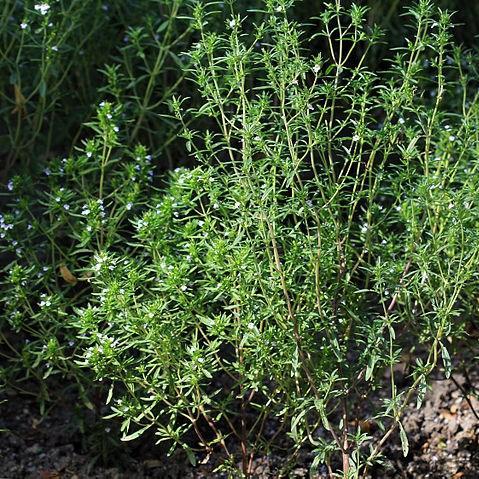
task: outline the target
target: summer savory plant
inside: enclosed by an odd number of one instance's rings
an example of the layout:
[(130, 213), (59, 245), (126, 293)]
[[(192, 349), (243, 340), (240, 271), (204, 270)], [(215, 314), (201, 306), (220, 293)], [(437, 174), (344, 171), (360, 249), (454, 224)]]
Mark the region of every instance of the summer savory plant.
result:
[(24, 176), (15, 176), (7, 184), (15, 199), (9, 210), (0, 216), (0, 234), (2, 255), (8, 263), (3, 276), (2, 319), (0, 326), (6, 377), (15, 378), (15, 387), (21, 387), (22, 379), (36, 379), (41, 386), (40, 400), (47, 399), (50, 393), (46, 379), (53, 374), (72, 378), (83, 391), (90, 381), (76, 365), (74, 359), (78, 351), (78, 338), (72, 322), (73, 307), (87, 300), (91, 294), (90, 280), (92, 259), (95, 252), (127, 240), (131, 228), (128, 220), (145, 201), (151, 189), (154, 168), (151, 156), (141, 144), (131, 150), (121, 145), (121, 109), (103, 101), (98, 107), (97, 116), (90, 126), (94, 133), (75, 154), (52, 162), (44, 169), (40, 183), (33, 189), (32, 178)]
[(91, 87), (96, 81), (96, 70), (92, 67), (95, 62), (102, 62), (113, 47), (113, 30), (107, 23), (108, 15), (102, 8), (102, 2), (95, 0), (58, 2), (60, 1), (4, 0), (0, 9), (0, 49), (2, 65), (0, 72), (1, 95), (0, 100), (0, 150), (4, 158), (1, 170), (8, 170), (18, 161), (31, 166), (33, 157), (48, 154), (49, 150), (64, 146), (69, 134), (76, 135), (70, 131), (83, 122), (90, 113), (90, 103), (95, 100)]
[[(59, 161), (44, 180), (39, 202), (21, 200), (29, 181), (14, 177), (11, 187), (19, 195), (18, 203), (1, 224), (12, 260), (5, 283), (7, 313), (2, 336), (8, 341), (13, 328), (25, 330), (35, 339), (18, 350), (32, 374), (51, 374), (66, 368), (75, 376), (90, 373), (109, 390), (106, 399), (113, 417), (121, 419), (124, 440), (133, 440), (149, 430), (162, 442), (184, 449), (192, 462), (207, 462), (214, 451), (220, 454), (218, 469), (233, 477), (252, 477), (255, 457), (277, 450), (284, 453), (283, 478), (303, 448), (313, 450), (312, 472), (324, 466), (331, 477), (360, 478), (381, 456), (384, 446), (397, 432), (405, 456), (410, 446), (401, 421), (404, 409), (414, 400), (420, 408), (432, 373), (451, 374), (453, 347), (467, 338), (467, 327), (476, 310), (479, 239), (477, 74), (473, 56), (450, 42), (451, 15), (422, 0), (408, 10), (409, 34), (402, 48), (392, 51), (379, 74), (366, 68), (369, 51), (381, 38), (381, 31), (366, 24), (366, 8), (333, 1), (314, 19), (318, 35), (311, 40), (325, 47), (320, 53), (311, 50), (299, 24), (288, 17), (293, 2), (267, 0), (262, 7), (263, 21), (243, 31), (244, 18), (232, 8), (222, 34), (214, 30), (215, 4), (195, 3), (191, 20), (198, 39), (189, 54), (189, 76), (202, 100), (176, 97), (171, 103), (171, 122), (176, 121), (196, 167), (176, 169), (160, 189), (150, 187), (147, 150), (124, 148), (117, 136), (121, 107), (103, 103), (93, 124), (96, 134), (74, 157)], [(39, 266), (47, 263), (56, 269), (42, 272)]]
[(168, 142), (168, 135), (175, 135), (174, 125), (170, 123), (165, 133), (152, 135), (152, 130), (159, 130), (159, 114), (171, 93), (179, 90), (184, 74), (183, 59), (178, 55), (186, 48), (191, 32), (189, 21), (185, 16), (187, 4), (186, 0), (148, 0), (117, 2), (98, 0), (4, 0), (0, 7), (0, 51), (2, 62), (0, 72), (0, 153), (4, 156), (0, 170), (0, 178), (15, 166), (38, 174), (38, 166), (53, 156), (70, 154), (86, 132), (82, 126), (94, 113), (96, 104), (106, 97), (121, 103), (131, 121), (124, 124), (123, 141), (133, 145), (140, 141), (149, 141), (152, 153), (158, 153)]
[[(365, 10), (357, 5), (345, 10), (339, 2), (330, 5), (317, 21), (329, 50), (325, 55), (308, 55), (299, 26), (288, 20), (286, 3), (266, 3), (267, 19), (252, 33), (242, 33), (242, 18), (231, 14), (229, 35), (219, 35), (207, 28), (208, 10), (198, 5), (193, 15), (201, 38), (191, 53), (192, 76), (204, 100), (200, 108), (186, 108), (187, 100), (174, 100), (172, 110), (184, 125), (183, 136), (199, 167), (172, 173), (169, 186), (136, 222), (135, 255), (127, 260), (111, 251), (100, 253), (94, 280), (101, 302), (79, 311), (78, 323), (89, 346), (83, 362), (111, 381), (112, 415), (122, 417), (126, 440), (154, 427), (158, 440), (181, 444), (193, 458), (199, 448), (208, 456), (215, 447), (224, 451), (224, 469), (235, 475), (251, 476), (254, 455), (274, 448), (283, 430), (290, 437), (294, 457), (306, 443), (315, 449), (313, 469), (325, 463), (331, 473), (356, 478), (377, 458), (389, 437), (398, 430), (405, 456), (409, 446), (400, 415), (414, 395), (420, 406), (431, 373), (440, 366), (450, 375), (450, 343), (463, 334), (477, 272), (476, 130), (477, 106), (472, 61), (449, 43), (450, 16), (423, 0), (408, 13), (413, 26), (405, 48), (397, 51), (380, 78), (362, 66), (370, 48), (379, 38), (379, 32), (364, 25)], [(398, 369), (406, 353), (411, 358), (405, 387), (399, 388)], [(381, 432), (372, 438), (362, 425), (370, 420)], [(363, 52), (358, 63), (349, 63), (356, 48)], [(380, 385), (385, 396), (379, 400), (372, 394)], [(191, 443), (189, 432), (195, 431), (199, 444)], [(194, 128), (195, 119), (210, 128)], [(372, 405), (359, 407), (372, 397)]]

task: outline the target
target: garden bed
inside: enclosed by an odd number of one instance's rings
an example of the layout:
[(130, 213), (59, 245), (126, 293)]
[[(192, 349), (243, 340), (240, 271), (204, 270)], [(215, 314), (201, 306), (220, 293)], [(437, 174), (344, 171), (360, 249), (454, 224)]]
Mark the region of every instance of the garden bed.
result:
[[(110, 466), (102, 466), (98, 461), (94, 462), (94, 450), (87, 451), (82, 444), (76, 424), (75, 411), (65, 403), (54, 408), (46, 418), (42, 420), (35, 402), (20, 396), (10, 396), (7, 402), (3, 403), (0, 427), (9, 431), (0, 434), (0, 478), (62, 479), (85, 478), (93, 479), (160, 478), (165, 479), (222, 477), (213, 473), (215, 458), (211, 457), (209, 462), (193, 468), (189, 465), (186, 456), (180, 453), (166, 460), (164, 452), (141, 443), (128, 446), (120, 455), (119, 450), (112, 450), (111, 456), (117, 457), (119, 464), (113, 465), (115, 461), (110, 457)], [(479, 422), (470, 405), (479, 412), (479, 401), (470, 394), (466, 397), (459, 388), (458, 384), (467, 392), (468, 387), (464, 377), (457, 375), (451, 380), (435, 380), (422, 408), (418, 410), (412, 402), (405, 414), (403, 423), (410, 441), (410, 450), (407, 457), (403, 458), (399, 438), (394, 438), (386, 449), (385, 467), (370, 472), (370, 478), (430, 478), (471, 479), (479, 477)], [(278, 469), (283, 465), (285, 459), (274, 455), (255, 460), (254, 478), (276, 478)], [(304, 453), (292, 471), (290, 477), (309, 477), (310, 454)], [(473, 378), (473, 385), (479, 385), (479, 379)], [(328, 477), (325, 472), (318, 477)]]

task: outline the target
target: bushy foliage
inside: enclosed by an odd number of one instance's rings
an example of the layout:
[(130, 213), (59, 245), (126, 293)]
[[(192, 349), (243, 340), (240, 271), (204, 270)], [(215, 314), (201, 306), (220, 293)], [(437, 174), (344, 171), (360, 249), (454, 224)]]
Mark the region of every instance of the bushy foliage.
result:
[(159, 127), (161, 106), (171, 93), (179, 88), (183, 75), (182, 59), (178, 56), (188, 43), (191, 29), (182, 17), (186, 12), (186, 2), (182, 0), (127, 2), (103, 2), (99, 0), (75, 1), (27, 1), (7, 0), (2, 3), (0, 16), (2, 64), (0, 72), (0, 85), (2, 92), (0, 104), (0, 154), (5, 157), (3, 170), (7, 172), (16, 163), (38, 173), (38, 165), (57, 155), (69, 155), (85, 133), (82, 126), (94, 113), (94, 106), (107, 95), (121, 103), (129, 121), (125, 124), (124, 143), (138, 141), (138, 137), (150, 140), (157, 154), (174, 132), (171, 125)]
[[(17, 176), (10, 181), (15, 205), (1, 217), (2, 249), (10, 259), (3, 288), (5, 315), (0, 331), (11, 359), (9, 373), (27, 371), (40, 379), (53, 374), (71, 375), (84, 388), (91, 380), (107, 385), (111, 417), (121, 418), (123, 440), (132, 440), (151, 428), (159, 441), (184, 448), (193, 462), (219, 448), (225, 457), (221, 468), (233, 476), (250, 476), (253, 457), (283, 445), (285, 434), (290, 448), (283, 475), (303, 446), (314, 450), (313, 470), (323, 464), (346, 477), (359, 477), (379, 456), (386, 441), (398, 430), (405, 455), (409, 444), (400, 420), (404, 409), (414, 397), (420, 407), (432, 372), (451, 373), (453, 347), (467, 338), (466, 327), (476, 314), (479, 239), (477, 74), (474, 57), (451, 42), (451, 15), (422, 0), (408, 10), (409, 30), (404, 46), (389, 53), (384, 72), (370, 70), (367, 59), (381, 39), (379, 29), (367, 24), (367, 8), (334, 2), (309, 22), (317, 33), (307, 39), (302, 26), (289, 16), (289, 3), (270, 0), (254, 13), (262, 21), (255, 24), (232, 9), (223, 26), (213, 5), (195, 4), (184, 32), (198, 40), (182, 60), (178, 82), (186, 75), (196, 87), (190, 97), (175, 95), (176, 79), (158, 104), (147, 93), (139, 103), (134, 87), (153, 92), (152, 72), (164, 74), (163, 60), (133, 83), (125, 79), (139, 68), (124, 46), (122, 66), (107, 68), (109, 101), (102, 101), (90, 126), (94, 133), (76, 152), (49, 165), (34, 192), (31, 179)], [(178, 130), (194, 167), (174, 169), (163, 183), (152, 186), (153, 169), (147, 148), (133, 145), (139, 138), (158, 152), (157, 139), (171, 138)], [(373, 435), (360, 426), (368, 421), (376, 424), (380, 433)], [(408, 375), (397, 372), (407, 355)], [(326, 44), (324, 51), (316, 52), (308, 44)], [(156, 135), (163, 117), (167, 130)]]
[[(0, 146), (2, 182), (13, 166), (38, 172), (42, 163), (57, 155), (69, 155), (85, 132), (83, 125), (94, 113), (92, 106), (103, 100), (106, 94), (122, 105), (129, 120), (123, 141), (148, 143), (153, 153), (163, 153), (160, 164), (165, 168), (176, 166), (182, 150), (172, 148), (176, 132), (174, 123), (165, 123), (162, 106), (172, 93), (192, 91), (183, 81), (187, 58), (183, 54), (196, 39), (189, 18), (190, 7), (195, 3), (184, 0), (130, 0), (119, 2), (92, 0), (79, 1), (73, 0), (4, 0), (0, 12), (0, 47), (2, 67), (0, 71)], [(397, 44), (404, 36), (404, 24), (400, 16), (402, 5), (396, 0), (368, 0), (367, 24), (378, 23), (387, 33), (388, 42), (376, 46), (368, 61), (377, 68), (384, 54), (387, 43)], [(206, 3), (208, 9), (216, 12), (209, 26), (221, 31), (232, 8), (251, 24), (263, 22), (262, 0)], [(291, 14), (305, 22), (303, 28), (309, 34), (314, 34), (314, 26), (308, 22), (311, 12), (322, 12), (325, 0), (288, 4)], [(438, 6), (456, 11), (456, 22), (462, 23), (478, 14), (475, 3), (465, 5), (457, 0), (440, 0)], [(476, 32), (472, 23), (468, 23), (467, 28), (457, 28), (454, 33), (459, 40), (473, 46)], [(313, 47), (322, 48), (325, 44), (320, 41)], [(343, 0), (343, 5), (350, 6), (350, 0)]]
[[(3, 256), (11, 261), (5, 278), (3, 322), (1, 326), (2, 338), (13, 356), (9, 373), (21, 376), (24, 371), (42, 381), (52, 374), (61, 374), (78, 379), (83, 390), (83, 373), (76, 367), (74, 359), (78, 346), (77, 333), (73, 328), (73, 307), (91, 294), (90, 282), (92, 253), (127, 240), (129, 228), (128, 219), (148, 197), (153, 177), (152, 158), (141, 145), (129, 151), (118, 140), (122, 127), (121, 110), (106, 102), (101, 102), (95, 122), (91, 126), (97, 134), (86, 141), (80, 151), (69, 157), (53, 161), (43, 172), (36, 189), (32, 190), (32, 177), (14, 176), (8, 185), (16, 197), (11, 209), (0, 217)], [(22, 330), (27, 336), (13, 334)]]

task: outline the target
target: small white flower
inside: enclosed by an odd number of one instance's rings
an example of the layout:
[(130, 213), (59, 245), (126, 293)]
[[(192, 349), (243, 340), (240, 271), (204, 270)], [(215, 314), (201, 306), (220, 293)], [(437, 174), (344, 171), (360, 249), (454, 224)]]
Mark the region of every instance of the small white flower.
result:
[(28, 24), (24, 22), (23, 21), (20, 25), (20, 27), (23, 31), (24, 30), (28, 27)]
[(309, 111), (310, 109), (310, 111), (314, 110), (314, 108), (312, 104), (308, 104), (307, 107)]
[(229, 22), (229, 24), (230, 28), (234, 28), (236, 25), (236, 21), (235, 19), (231, 19)]
[(240, 202), (236, 202), (234, 206), (236, 209), (240, 208), (241, 205)]
[(65, 204), (63, 207), (64, 209), (68, 211), (70, 209), (70, 205), (69, 204)]
[(405, 122), (404, 118), (400, 117), (398, 121), (401, 125), (405, 123)]
[(47, 14), (50, 8), (50, 6), (46, 3), (42, 3), (34, 6), (34, 9), (40, 13), (40, 14), (45, 15)]
[(321, 67), (320, 65), (316, 64), (315, 64), (313, 68), (313, 72), (316, 74), (320, 71)]
[(185, 291), (189, 288), (185, 285), (182, 285), (180, 289), (184, 292)]
[(61, 198), (60, 197), (56, 197), (55, 200), (56, 202), (60, 202), (61, 200)]
[(7, 184), (7, 189), (10, 191), (12, 191), (14, 187), (13, 181), (11, 180), (9, 180)]
[(109, 119), (112, 119), (112, 115), (109, 113), (105, 116)]
[(354, 142), (358, 142), (360, 139), (359, 135), (355, 134), (352, 138), (353, 143)]
[(219, 209), (219, 204), (218, 203), (214, 203), (213, 206), (214, 209)]
[(253, 330), (255, 326), (254, 327), (254, 323), (250, 322), (249, 324), (248, 322), (248, 329)]
[(98, 105), (102, 108), (105, 106), (105, 101), (103, 101)]
[(283, 11), (283, 7), (280, 5), (276, 8), (276, 12), (278, 12), (278, 13)]
[(51, 175), (51, 171), (48, 167), (43, 170), (45, 171), (43, 171), (46, 176), (50, 176)]
[(449, 138), (450, 141), (452, 142), (456, 140), (456, 137), (454, 135), (450, 135)]
[(204, 224), (204, 221), (203, 220), (199, 220), (198, 223), (198, 224), (201, 228)]
[(58, 46), (54, 45), (56, 46), (52, 46), (52, 51), (53, 51), (57, 52), (58, 50)]
[(126, 208), (127, 210), (131, 210), (133, 205), (130, 201), (128, 204), (127, 202)]
[(119, 127), (118, 126), (114, 126), (113, 129), (115, 132), (119, 132)]
[(199, 363), (204, 363), (205, 360), (203, 359), (205, 358), (199, 357), (198, 360)]
[(87, 152), (86, 153), (87, 158), (91, 158), (92, 156), (92, 152), (89, 151)]

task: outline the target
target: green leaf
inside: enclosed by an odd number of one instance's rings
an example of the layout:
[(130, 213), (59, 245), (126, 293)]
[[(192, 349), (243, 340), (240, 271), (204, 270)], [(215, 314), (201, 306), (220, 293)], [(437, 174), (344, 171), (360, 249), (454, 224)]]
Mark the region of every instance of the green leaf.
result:
[(330, 429), (329, 421), (328, 421), (324, 405), (322, 401), (316, 400), (315, 402), (315, 406), (319, 413), (322, 421), (323, 425), (324, 428), (329, 431)]
[(193, 467), (196, 466), (197, 460), (196, 462), (196, 457), (192, 450), (188, 447), (186, 447), (184, 448), (187, 455), (188, 459)]
[(418, 386), (418, 392), (416, 402), (416, 407), (418, 410), (421, 406), (423, 402), (427, 389), (427, 385), (426, 381), (425, 376), (422, 376), (420, 382)]
[(108, 395), (106, 400), (106, 404), (109, 404), (111, 400), (113, 395), (114, 385), (115, 384), (112, 384), (109, 389)]
[(404, 429), (403, 425), (399, 422), (399, 432), (401, 441), (402, 451), (405, 458), (408, 454), (409, 450), (409, 444), (406, 432)]
[(121, 439), (121, 441), (125, 442), (133, 440), (137, 438), (143, 434), (146, 430), (150, 428), (153, 424), (150, 424), (130, 434), (125, 436), (125, 434)]
[(370, 358), (370, 360), (366, 368), (365, 380), (368, 381), (371, 379), (373, 374), (375, 365), (377, 361), (377, 357), (374, 355)]
[(39, 88), (39, 94), (41, 98), (45, 98), (46, 94), (46, 84), (44, 80), (43, 79), (40, 81)]
[(450, 378), (452, 368), (452, 364), (450, 356), (447, 350), (442, 343), (440, 344), (441, 348), (441, 352), (445, 373), (446, 378)]

